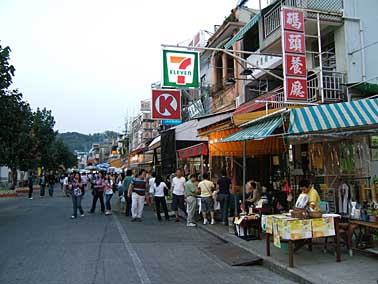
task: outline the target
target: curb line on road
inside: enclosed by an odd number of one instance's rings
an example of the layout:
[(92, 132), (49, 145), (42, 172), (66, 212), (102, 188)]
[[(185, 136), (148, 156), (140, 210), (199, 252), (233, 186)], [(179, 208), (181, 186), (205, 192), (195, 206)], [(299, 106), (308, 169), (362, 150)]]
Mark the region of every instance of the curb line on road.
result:
[(198, 225), (198, 228), (208, 233), (224, 242), (233, 244), (252, 253), (257, 256), (263, 259), (263, 265), (272, 271), (285, 276), (287, 278), (302, 284), (316, 284), (320, 283), (325, 284), (326, 282), (322, 279), (318, 279), (318, 281), (310, 280), (304, 273), (297, 270), (284, 265), (275, 260), (271, 257), (264, 256), (245, 245), (241, 241), (245, 242), (244, 240), (238, 239), (229, 235), (224, 234), (219, 235), (207, 227), (208, 226)]

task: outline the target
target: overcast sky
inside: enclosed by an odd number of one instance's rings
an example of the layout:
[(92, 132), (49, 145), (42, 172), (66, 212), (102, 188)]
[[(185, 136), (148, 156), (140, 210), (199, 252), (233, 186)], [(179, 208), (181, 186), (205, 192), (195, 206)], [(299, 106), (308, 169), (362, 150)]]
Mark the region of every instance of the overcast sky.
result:
[(236, 5), (237, 0), (149, 0), (145, 1), (111, 0), (0, 0), (0, 41), (3, 46), (10, 46), (12, 50), (11, 61), (16, 70), (13, 87), (19, 88), (33, 108), (44, 107), (52, 110), (56, 120), (56, 128), (59, 132), (76, 131), (84, 133), (101, 132), (105, 130), (123, 131), (126, 114), (136, 112), (140, 100), (150, 97), (150, 84), (161, 80), (160, 60), (162, 43), (175, 44), (192, 38), (200, 29), (212, 31), (215, 24), (221, 24), (224, 19)]

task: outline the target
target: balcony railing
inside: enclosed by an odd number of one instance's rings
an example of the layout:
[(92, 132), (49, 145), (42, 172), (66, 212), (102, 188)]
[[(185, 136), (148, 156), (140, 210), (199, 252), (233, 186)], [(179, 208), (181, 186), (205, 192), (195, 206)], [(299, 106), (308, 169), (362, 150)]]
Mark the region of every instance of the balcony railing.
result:
[[(340, 17), (333, 15), (320, 14), (320, 20), (335, 21), (339, 22), (342, 21), (341, 17), (342, 13), (341, 12), (343, 8), (343, 0), (280, 0), (268, 13), (264, 15), (263, 19), (264, 29), (264, 38), (268, 37), (275, 31), (280, 27), (280, 10), (282, 5), (293, 7), (300, 8), (317, 11), (327, 12), (340, 13)], [(316, 18), (316, 12), (306, 12), (304, 17), (311, 18)]]
[[(344, 100), (344, 77), (345, 77), (344, 73), (336, 72), (323, 72), (323, 90), (324, 102), (326, 103), (339, 102)], [(320, 85), (320, 80), (319, 75), (313, 78), (308, 80), (307, 84), (308, 90), (308, 94), (309, 102), (314, 102), (322, 100), (320, 90), (318, 86)]]
[[(340, 102), (345, 99), (344, 93), (344, 80), (345, 74), (338, 72), (324, 72), (322, 77), (323, 81), (323, 89), (324, 103), (329, 103)], [(311, 103), (322, 101), (321, 94), (319, 87), (320, 83), (320, 79), (319, 76), (314, 75), (314, 77), (308, 79), (307, 84), (308, 100), (306, 102)], [(268, 101), (273, 101), (270, 103), (268, 103), (271, 108), (279, 108), (286, 107), (285, 100), (284, 92), (283, 87), (275, 91), (272, 95)], [(258, 96), (255, 100), (259, 100)]]

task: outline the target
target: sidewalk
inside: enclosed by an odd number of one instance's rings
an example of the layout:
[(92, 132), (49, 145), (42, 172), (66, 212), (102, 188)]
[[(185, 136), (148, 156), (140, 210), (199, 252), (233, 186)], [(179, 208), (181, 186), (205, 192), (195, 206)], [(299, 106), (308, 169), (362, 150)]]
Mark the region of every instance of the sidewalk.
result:
[(225, 241), (232, 243), (241, 247), (262, 258), (265, 266), (278, 273), (283, 274), (291, 279), (300, 283), (317, 283), (326, 284), (330, 283), (337, 284), (357, 283), (366, 284), (378, 284), (378, 258), (362, 254), (356, 254), (351, 257), (345, 247), (341, 246), (341, 262), (337, 264), (334, 254), (330, 253), (323, 253), (323, 246), (314, 245), (312, 253), (304, 247), (298, 252), (294, 254), (294, 268), (288, 268), (288, 255), (285, 250), (274, 247), (273, 242), (271, 245), (271, 257), (266, 257), (266, 243), (264, 233), (262, 240), (258, 240), (246, 241), (228, 232), (228, 227), (220, 225), (205, 225), (200, 224), (199, 228)]

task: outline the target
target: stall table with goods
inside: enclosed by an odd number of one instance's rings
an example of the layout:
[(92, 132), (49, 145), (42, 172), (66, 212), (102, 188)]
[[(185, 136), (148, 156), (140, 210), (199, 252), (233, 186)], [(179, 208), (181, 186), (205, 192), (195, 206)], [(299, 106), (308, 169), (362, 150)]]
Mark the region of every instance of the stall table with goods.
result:
[(252, 213), (244, 216), (242, 214), (240, 217), (236, 217), (234, 221), (236, 235), (246, 240), (257, 239), (261, 239), (261, 219), (259, 215), (257, 214)]
[[(286, 214), (282, 214), (278, 215), (263, 215), (261, 222), (262, 228), (266, 233), (266, 252), (267, 256), (271, 255), (270, 245), (271, 235), (275, 246), (281, 248), (281, 242), (287, 242), (288, 244), (289, 267), (294, 267), (294, 242), (302, 240), (308, 240), (310, 243), (310, 250), (311, 248), (312, 240), (318, 238), (334, 237), (335, 241), (336, 261), (340, 263), (340, 238), (339, 229), (340, 215), (334, 214), (323, 214), (321, 218), (307, 219), (294, 218)], [(325, 249), (327, 244), (325, 242)]]

